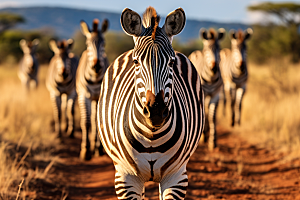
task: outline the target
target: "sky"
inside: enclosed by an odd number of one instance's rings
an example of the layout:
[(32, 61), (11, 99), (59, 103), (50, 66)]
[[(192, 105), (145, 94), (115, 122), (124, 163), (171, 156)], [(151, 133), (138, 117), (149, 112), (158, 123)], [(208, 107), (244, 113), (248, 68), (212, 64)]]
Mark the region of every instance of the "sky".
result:
[[(222, 22), (231, 22), (254, 23), (259, 21), (266, 17), (260, 13), (256, 12), (247, 12), (247, 6), (257, 4), (265, 1), (255, 0), (184, 0), (152, 0), (148, 1), (142, 0), (74, 0), (15, 0), (6, 1), (8, 0), (1, 0), (0, 4), (0, 8), (8, 7), (49, 6), (69, 7), (72, 8), (83, 9), (97, 11), (110, 11), (122, 14), (122, 10), (127, 7), (135, 11), (140, 14), (142, 14), (148, 6), (154, 7), (159, 15), (163, 16), (167, 16), (167, 14), (179, 7), (183, 8), (188, 19), (205, 20), (210, 20)], [(299, 1), (283, 0), (274, 0), (270, 2), (290, 2), (299, 3)]]

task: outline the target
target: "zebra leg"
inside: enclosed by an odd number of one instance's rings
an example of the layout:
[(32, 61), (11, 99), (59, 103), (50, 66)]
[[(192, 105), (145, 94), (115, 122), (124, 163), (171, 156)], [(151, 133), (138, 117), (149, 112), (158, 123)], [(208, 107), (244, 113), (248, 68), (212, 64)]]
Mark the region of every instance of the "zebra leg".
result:
[(224, 85), (221, 90), (221, 92), (223, 103), (223, 116), (226, 116), (226, 106), (227, 102), (226, 93), (224, 87)]
[(67, 96), (67, 106), (66, 104), (67, 118), (68, 122), (66, 123), (68, 124), (67, 131), (67, 135), (72, 138), (74, 138), (74, 128), (75, 124), (74, 111), (76, 97), (77, 95), (75, 89), (72, 93)]
[(82, 137), (81, 148), (80, 155), (80, 159), (85, 160), (90, 160), (91, 158), (90, 146), (89, 133), (91, 125), (90, 119), (91, 113), (91, 104), (90, 99), (86, 98), (85, 95), (79, 95), (78, 98), (78, 102), (80, 110), (81, 120), (80, 125), (81, 123)]
[(208, 149), (211, 151), (217, 146), (216, 143), (216, 136), (217, 138), (216, 131), (216, 112), (218, 105), (219, 98), (219, 94), (218, 94), (211, 98), (209, 105), (208, 112), (209, 131)]
[(234, 127), (235, 123), (235, 112), (236, 96), (236, 90), (235, 88), (230, 90), (231, 98), (231, 110), (232, 114), (231, 121), (232, 119), (231, 123), (231, 126)]
[(237, 125), (240, 125), (241, 111), (241, 105), (244, 93), (245, 93), (245, 88), (238, 88), (236, 92), (236, 96), (235, 111), (236, 115), (235, 118), (235, 122), (239, 124)]
[(55, 133), (56, 133), (58, 137), (62, 137), (61, 128), (61, 96), (57, 96), (54, 94), (50, 94), (50, 97), (53, 109), (53, 113), (55, 125)]
[(100, 155), (104, 155), (103, 148), (101, 144), (99, 136), (97, 133), (97, 101), (93, 100), (91, 103), (91, 131), (90, 140), (91, 152), (95, 155), (93, 156), (97, 157)]
[(160, 200), (170, 200), (174, 199), (183, 200), (186, 194), (188, 183), (188, 178), (186, 170), (186, 168), (185, 166), (181, 168), (183, 169), (175, 173), (167, 175), (168, 176), (164, 177), (159, 186), (160, 194)]
[(129, 199), (142, 200), (144, 199), (145, 190), (144, 187), (144, 181), (140, 178), (138, 176), (126, 173), (122, 173), (123, 170), (121, 168), (119, 172), (117, 165), (116, 167), (115, 180), (115, 188), (118, 199), (125, 200)]

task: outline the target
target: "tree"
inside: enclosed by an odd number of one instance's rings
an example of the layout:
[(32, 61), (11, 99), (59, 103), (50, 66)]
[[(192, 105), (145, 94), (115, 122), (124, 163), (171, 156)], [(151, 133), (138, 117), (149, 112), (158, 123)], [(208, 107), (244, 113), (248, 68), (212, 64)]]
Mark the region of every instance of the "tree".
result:
[(25, 22), (25, 19), (21, 16), (15, 14), (7, 13), (0, 13), (0, 33), (2, 33), (7, 30), (11, 28), (17, 24), (17, 23), (21, 23)]
[(296, 63), (299, 59), (300, 55), (300, 37), (299, 33), (300, 21), (300, 4), (294, 3), (277, 3), (265, 2), (260, 4), (248, 7), (249, 12), (250, 11), (257, 11), (261, 12), (275, 16), (280, 19), (284, 26), (289, 30), (290, 34), (289, 38), (293, 38), (290, 42), (290, 48), (292, 56), (292, 61)]

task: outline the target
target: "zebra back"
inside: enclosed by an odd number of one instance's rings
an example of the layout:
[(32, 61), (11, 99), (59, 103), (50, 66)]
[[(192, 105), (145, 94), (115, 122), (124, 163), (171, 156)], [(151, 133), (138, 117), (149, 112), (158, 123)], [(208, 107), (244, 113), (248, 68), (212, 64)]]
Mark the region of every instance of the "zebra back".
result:
[(75, 91), (75, 80), (76, 72), (78, 64), (78, 58), (74, 54), (70, 52), (70, 50), (73, 44), (73, 39), (64, 40), (57, 43), (53, 39), (49, 43), (50, 48), (54, 53), (54, 55), (50, 61), (48, 72), (46, 79), (46, 86), (50, 93), (54, 93), (57, 97), (58, 96), (64, 93), (67, 95)]

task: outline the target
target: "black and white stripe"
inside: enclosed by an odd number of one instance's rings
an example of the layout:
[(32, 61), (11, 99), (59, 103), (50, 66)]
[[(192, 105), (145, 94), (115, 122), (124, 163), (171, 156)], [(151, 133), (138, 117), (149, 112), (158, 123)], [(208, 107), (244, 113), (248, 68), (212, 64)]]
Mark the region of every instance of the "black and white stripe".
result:
[(223, 49), (220, 54), (221, 56), (221, 62), (220, 66), (224, 83), (224, 109), (226, 106), (226, 99), (230, 99), (231, 103), (231, 110), (232, 114), (231, 116), (232, 120), (231, 125), (234, 126), (237, 122), (240, 126), (241, 110), (241, 105), (243, 96), (246, 90), (246, 85), (248, 77), (247, 60), (247, 55), (246, 40), (250, 37), (253, 32), (250, 28), (244, 31), (240, 30), (236, 32), (232, 30), (230, 34), (231, 38), (231, 49)]
[(144, 199), (144, 182), (153, 181), (160, 183), (160, 199), (184, 199), (188, 184), (188, 178), (186, 168), (187, 162), (197, 147), (204, 124), (204, 98), (200, 78), (192, 63), (182, 54), (174, 51), (171, 45), (172, 37), (181, 32), (185, 24), (185, 14), (183, 9), (179, 8), (169, 14), (166, 19), (165, 24), (162, 28), (158, 27), (159, 19), (154, 8), (149, 7), (144, 14), (143, 22), (137, 13), (127, 8), (123, 12), (121, 16), (121, 23), (124, 31), (133, 37), (135, 44), (134, 49), (123, 54), (114, 61), (107, 70), (102, 83), (97, 113), (100, 138), (107, 153), (112, 159), (116, 169), (115, 178), (115, 187), (118, 199)]
[(40, 40), (36, 39), (28, 42), (24, 39), (21, 39), (19, 43), (22, 50), (24, 54), (23, 57), (20, 62), (19, 67), (18, 76), (20, 79), (22, 84), (26, 86), (28, 90), (31, 86), (32, 82), (35, 89), (38, 85), (38, 75), (39, 65), (38, 61), (36, 57), (36, 50)]
[(73, 138), (74, 130), (74, 105), (77, 95), (75, 85), (75, 80), (76, 72), (78, 64), (78, 58), (71, 53), (69, 51), (74, 41), (70, 39), (67, 41), (63, 40), (57, 44), (53, 39), (49, 43), (50, 48), (54, 53), (54, 55), (50, 62), (48, 72), (46, 78), (46, 86), (50, 93), (51, 102), (52, 102), (54, 116), (55, 126), (55, 131), (58, 136), (61, 137), (61, 125), (62, 111), (61, 107), (62, 101), (62, 95), (66, 93), (67, 99), (66, 105), (67, 127), (67, 135)]
[(94, 30), (90, 31), (87, 24), (83, 20), (81, 23), (81, 29), (82, 33), (86, 36), (86, 41), (87, 49), (83, 53), (81, 57), (77, 71), (76, 80), (76, 88), (78, 95), (78, 101), (80, 110), (81, 118), (82, 140), (81, 147), (80, 158), (84, 160), (89, 160), (92, 154), (103, 154), (103, 150), (99, 139), (97, 135), (96, 114), (96, 110), (97, 102), (99, 98), (100, 89), (103, 77), (105, 72), (109, 65), (108, 60), (106, 56), (104, 48), (105, 44), (103, 33), (107, 30), (108, 26), (108, 21), (104, 19), (101, 30), (98, 30), (99, 21), (96, 18), (93, 23), (93, 29)]
[(208, 140), (208, 146), (209, 150), (213, 150), (216, 146), (217, 137), (216, 130), (216, 111), (218, 106), (220, 90), (223, 84), (219, 65), (220, 61), (220, 50), (219, 41), (223, 38), (225, 34), (225, 30), (222, 28), (220, 28), (217, 33), (213, 28), (208, 31), (204, 29), (200, 29), (200, 37), (202, 37), (203, 44), (203, 48), (202, 52), (199, 50), (195, 51), (190, 54), (189, 58), (194, 65), (198, 72), (200, 76), (203, 89), (206, 100), (207, 101), (208, 109), (205, 126), (204, 133), (204, 141), (207, 142)]

